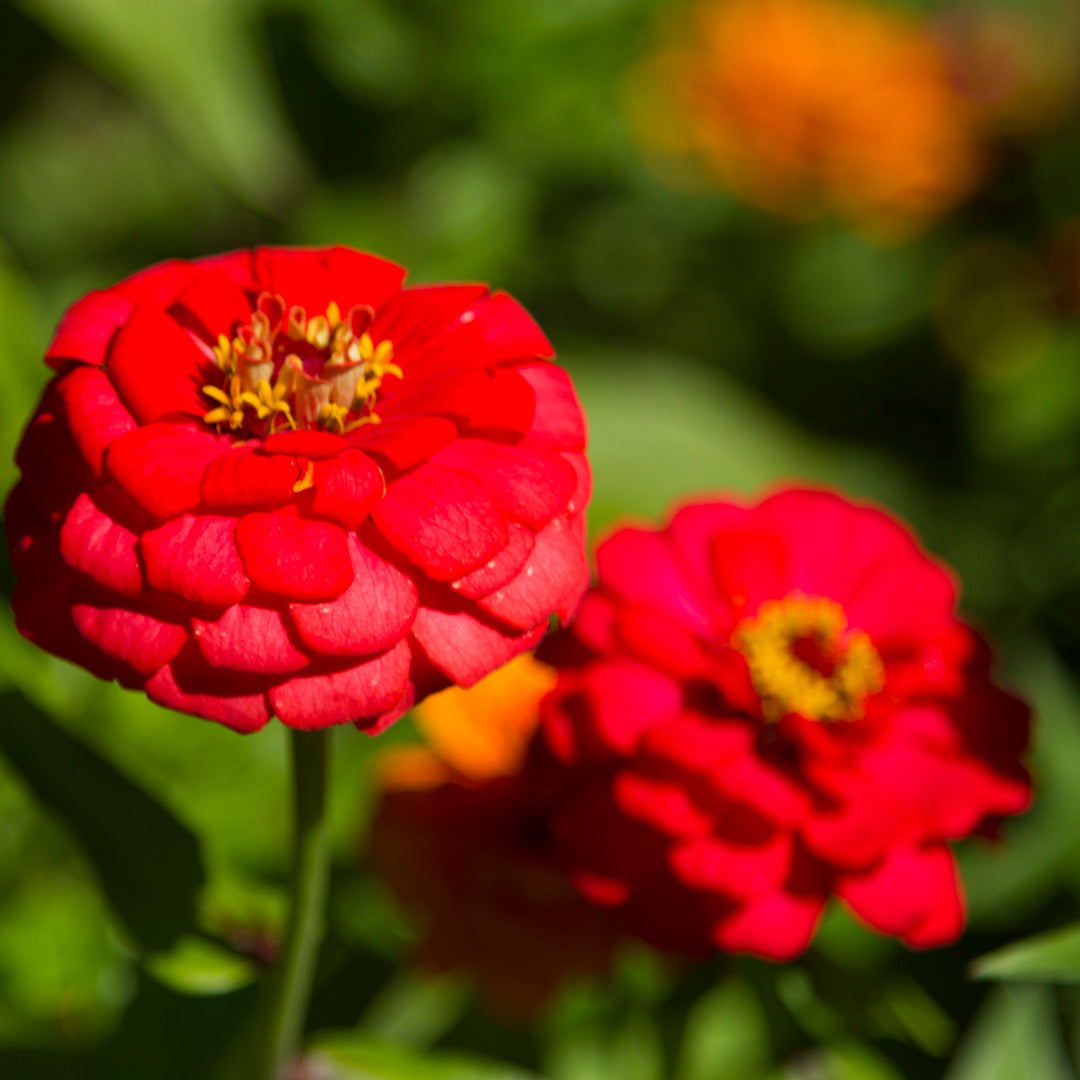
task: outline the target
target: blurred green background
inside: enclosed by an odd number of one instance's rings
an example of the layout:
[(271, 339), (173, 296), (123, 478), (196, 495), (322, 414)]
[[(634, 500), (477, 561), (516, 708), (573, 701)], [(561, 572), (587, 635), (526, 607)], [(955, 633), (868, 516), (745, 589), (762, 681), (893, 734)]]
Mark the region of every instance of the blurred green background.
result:
[[(401, 1079), (545, 1076), (548, 1080), (1066, 1080), (1080, 1063), (1080, 947), (1075, 936), (999, 956), (972, 979), (976, 957), (1080, 916), (1080, 111), (1067, 99), (1043, 122), (985, 131), (988, 176), (965, 204), (907, 243), (880, 244), (826, 218), (792, 224), (748, 207), (708, 183), (684, 184), (634, 136), (626, 83), (673, 7), (646, 0), (4, 0), (0, 19), (0, 488), (14, 483), (13, 448), (48, 374), (39, 358), (61, 310), (77, 297), (152, 262), (262, 243), (347, 243), (404, 262), (413, 281), (487, 280), (516, 294), (542, 323), (576, 381), (589, 417), (596, 488), (591, 525), (657, 515), (687, 492), (759, 490), (790, 478), (833, 483), (903, 514), (964, 579), (964, 612), (998, 640), (1004, 679), (1036, 703), (1036, 811), (1008, 828), (1006, 845), (963, 850), (972, 929), (953, 949), (914, 955), (832, 913), (812, 953), (787, 968), (733, 958), (675, 968), (645, 950), (627, 950), (610, 981), (572, 988), (530, 1029), (485, 1012), (464, 978), (426, 978), (407, 967), (410, 930), (363, 862), (371, 758), (386, 742), (414, 738), (407, 720), (376, 743), (350, 729), (335, 732), (336, 855), (330, 925), (312, 1017), (318, 1043), (343, 1076)], [(0, 1076), (14, 1079), (223, 1077), (229, 1042), (251, 1007), (253, 983), (281, 928), (290, 813), (284, 735), (277, 725), (250, 739), (161, 709), (37, 652), (17, 636), (5, 608), (0, 631), (0, 1017)], [(1069, 1), (967, 6), (967, 10), (1028, 16), (1061, 41), (1079, 16)], [(125, 859), (133, 831), (161, 854), (153, 866)], [(891, 4), (938, 14), (945, 5)]]

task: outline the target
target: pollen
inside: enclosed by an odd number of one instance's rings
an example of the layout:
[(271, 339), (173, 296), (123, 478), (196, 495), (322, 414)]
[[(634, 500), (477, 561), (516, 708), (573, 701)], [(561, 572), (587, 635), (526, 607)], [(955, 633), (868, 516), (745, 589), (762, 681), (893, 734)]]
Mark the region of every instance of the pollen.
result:
[(232, 339), (220, 334), (214, 353), (223, 382), (203, 387), (203, 393), (216, 404), (202, 417), (207, 424), (261, 437), (282, 429), (319, 428), (340, 434), (379, 419), (374, 410), (376, 398), (386, 377), (403, 378), (402, 370), (394, 361), (393, 342), (375, 339), (370, 332), (375, 312), (368, 305), (355, 305), (343, 318), (339, 306), (331, 301), (325, 313), (309, 317), (303, 306), (287, 306), (282, 297), (263, 292), (248, 324), (240, 327)]
[(791, 713), (822, 721), (857, 720), (864, 715), (865, 700), (884, 687), (884, 665), (869, 636), (864, 631), (848, 629), (844, 608), (828, 599), (791, 596), (763, 603), (755, 616), (745, 619), (736, 628), (733, 640), (746, 661), (766, 719), (774, 722)]

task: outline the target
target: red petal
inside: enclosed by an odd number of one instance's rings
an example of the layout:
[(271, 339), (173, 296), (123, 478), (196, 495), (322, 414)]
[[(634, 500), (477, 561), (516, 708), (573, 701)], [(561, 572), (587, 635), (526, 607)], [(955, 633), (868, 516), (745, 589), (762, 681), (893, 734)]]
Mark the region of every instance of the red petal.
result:
[(228, 443), (207, 432), (166, 423), (157, 423), (135, 430), (114, 441), (109, 447), (105, 460), (106, 469), (131, 496), (154, 517), (167, 518), (197, 505), (200, 500), (200, 486), (208, 464), (226, 451)]
[(120, 282), (114, 287), (114, 291), (122, 295), (135, 304), (142, 304), (163, 309), (170, 306), (181, 289), (201, 272), (197, 266), (189, 262), (174, 259), (165, 261), (144, 269)]
[(88, 599), (73, 603), (71, 613), (75, 627), (81, 636), (109, 656), (131, 666), (142, 676), (147, 677), (174, 658), (187, 640), (188, 632), (184, 626), (164, 620), (146, 612), (110, 605), (107, 599)]
[(778, 831), (768, 840), (759, 844), (741, 844), (715, 837), (702, 838), (682, 844), (672, 850), (671, 865), (676, 877), (688, 887), (740, 898), (749, 898), (776, 891), (786, 878), (791, 865), (792, 845), (791, 834)]
[(221, 333), (231, 339), (238, 325), (247, 324), (253, 312), (247, 298), (241, 288), (223, 268), (217, 267), (195, 278), (178, 293), (174, 306), (183, 310), (175, 314), (179, 322), (196, 332), (211, 344), (215, 346)]
[(487, 285), (459, 285), (441, 285), (405, 288), (379, 310), (371, 331), (374, 340), (391, 339), (397, 354), (401, 355), (415, 349), (453, 324), (474, 304), (488, 294)]
[(520, 365), (513, 370), (528, 383), (535, 395), (535, 409), (530, 433), (531, 437), (562, 449), (583, 450), (586, 444), (586, 432), (584, 415), (569, 375), (566, 371), (550, 363)]
[(307, 730), (321, 728), (339, 723), (354, 722), (386, 712), (399, 700), (407, 682), (410, 664), (410, 651), (406, 642), (401, 642), (392, 649), (373, 659), (342, 671), (327, 674), (296, 677), (270, 690), (269, 697), (274, 710), (282, 721), (290, 727)]
[(265, 693), (256, 693), (225, 696), (182, 689), (171, 664), (163, 667), (146, 683), (146, 693), (152, 700), (165, 707), (218, 722), (240, 733), (250, 733), (260, 730), (269, 721), (270, 715)]
[(555, 350), (532, 317), (520, 303), (504, 292), (497, 292), (475, 304), (471, 311), (477, 324), (481, 327), (494, 359), (505, 360), (554, 357)]
[(782, 539), (774, 533), (747, 529), (731, 529), (718, 532), (711, 546), (711, 554), (717, 588), (735, 611), (755, 612), (763, 600), (785, 597), (789, 591), (788, 577), (787, 548)]
[(341, 436), (324, 431), (310, 429), (279, 432), (268, 436), (263, 442), (263, 449), (270, 454), (292, 455), (317, 460), (334, 458), (343, 451), (349, 449), (349, 442)]
[(913, 933), (917, 939), (923, 925), (932, 920), (937, 933), (932, 940), (918, 940), (924, 947), (946, 944), (956, 939), (962, 930), (964, 918), (954, 859), (946, 846), (942, 845), (924, 849), (897, 848), (874, 870), (867, 874), (845, 876), (837, 883), (836, 892), (860, 918), (879, 931), (908, 939)]
[(418, 607), (416, 588), (406, 576), (371, 550), (351, 534), (348, 539), (352, 568), (356, 578), (348, 589), (335, 600), (316, 604), (292, 604), (290, 608), (295, 625), (305, 644), (325, 655), (369, 655), (389, 648), (404, 637), (413, 623)]
[[(16, 627), (23, 636), (41, 648), (86, 669), (98, 677), (107, 680), (118, 678), (125, 686), (136, 687), (143, 681), (133, 669), (106, 655), (87, 641), (77, 632), (71, 617), (71, 596), (75, 575), (60, 557), (55, 531), (50, 529), (43, 537), (20, 536), (19, 576), (11, 600)], [(12, 498), (8, 504), (9, 514), (16, 507)]]
[(519, 636), (483, 622), (467, 612), (452, 612), (421, 606), (413, 626), (413, 635), (432, 664), (459, 686), (470, 686), (514, 657), (535, 647), (547, 629), (545, 623)]
[(572, 466), (555, 453), (538, 448), (515, 447), (484, 440), (458, 439), (439, 451), (432, 459), (433, 464), (457, 469), (468, 474), (481, 482), (502, 514), (540, 530), (558, 513), (565, 508), (577, 486), (577, 474)]
[(247, 446), (235, 448), (218, 457), (206, 470), (202, 478), (200, 493), (202, 501), (208, 506), (233, 509), (284, 505), (293, 499), (295, 485), (301, 478), (302, 470), (295, 460), (278, 455), (267, 455)]
[(203, 272), (220, 269), (245, 292), (256, 292), (260, 289), (254, 277), (253, 252), (247, 248), (218, 255), (203, 257), (193, 260), (192, 265)]
[(436, 452), (457, 437), (457, 428), (452, 422), (440, 417), (417, 416), (387, 419), (383, 423), (363, 426), (350, 434), (349, 441), (352, 446), (362, 449), (397, 471), (406, 471), (426, 461)]
[(506, 524), (481, 486), (462, 473), (427, 464), (390, 484), (384, 497), (373, 512), (374, 522), (385, 537), (399, 550), (436, 580), (447, 581), (457, 578), (488, 561), (507, 545), (509, 538)]
[(802, 953), (809, 946), (824, 908), (825, 895), (798, 895), (779, 891), (749, 902), (714, 927), (713, 938), (719, 948), (730, 951), (752, 953), (776, 962), (789, 962)]
[(50, 387), (47, 391), (40, 410), (27, 427), (16, 451), (15, 460), (21, 471), (26, 493), (45, 517), (59, 519), (70, 507), (79, 493), (93, 486), (95, 479), (92, 471), (79, 450), (65, 424), (50, 411), (59, 407)]
[(60, 533), (61, 552), (66, 564), (101, 584), (127, 596), (138, 596), (143, 590), (143, 576), (136, 550), (138, 535), (110, 516), (110, 502), (115, 503), (117, 495), (126, 500), (117, 489), (107, 487), (96, 492), (93, 498), (84, 493), (77, 498), (66, 518)]
[(691, 586), (664, 535), (650, 530), (628, 527), (619, 530), (598, 546), (596, 555), (599, 583), (624, 600), (645, 606), (667, 615), (691, 631), (707, 640), (714, 636), (714, 623), (708, 607), (708, 598)]
[(144, 533), (140, 541), (140, 549), (145, 563), (147, 579), (153, 588), (168, 592), (194, 603), (223, 607), (236, 603), (246, 594), (249, 584), (241, 563), (235, 540), (236, 519), (228, 517), (185, 514), (157, 528)]
[(135, 429), (137, 423), (121, 402), (107, 375), (99, 367), (79, 366), (60, 379), (56, 386), (56, 391), (62, 403), (69, 430), (84, 457), (97, 474), (101, 473), (105, 451), (113, 441)]
[(195, 642), (208, 663), (215, 667), (256, 674), (278, 675), (296, 672), (307, 666), (309, 658), (293, 645), (280, 612), (272, 609), (237, 604), (229, 608), (214, 623), (193, 618), (192, 625)]
[(180, 413), (200, 418), (208, 412), (212, 405), (202, 392), (202, 387), (211, 382), (217, 383), (219, 375), (215, 366), (176, 321), (163, 312), (147, 307), (137, 307), (117, 335), (106, 362), (106, 369), (122, 399), (141, 423), (150, 423), (168, 415)]
[(57, 369), (66, 361), (77, 360), (94, 365), (103, 365), (113, 335), (131, 313), (133, 306), (132, 302), (113, 290), (91, 292), (74, 303), (63, 315), (53, 338), (45, 353), (46, 363)]
[(512, 521), (508, 524), (509, 541), (506, 547), (484, 566), (451, 583), (451, 589), (470, 599), (479, 599), (506, 585), (518, 575), (535, 546), (535, 537), (532, 531)]
[(245, 569), (253, 584), (269, 593), (297, 601), (316, 601), (333, 599), (345, 591), (354, 580), (345, 531), (332, 523), (302, 519), (293, 505), (268, 513), (252, 513), (241, 518), (236, 531), (236, 540)]
[(381, 497), (385, 487), (381, 471), (367, 455), (357, 450), (350, 450), (331, 460), (315, 462), (313, 479), (314, 487), (305, 510), (315, 516), (327, 518), (353, 532), (366, 520)]
[(330, 302), (336, 302), (343, 314), (359, 303), (377, 309), (399, 290), (405, 275), (403, 268), (389, 261), (344, 247), (326, 248), (259, 248), (255, 254), (255, 271), (262, 288), (283, 297), (287, 306), (297, 305), (304, 307), (309, 317), (325, 313)]
[(478, 606), (491, 615), (522, 631), (557, 613), (564, 623), (576, 607), (589, 583), (590, 569), (583, 547), (575, 536), (567, 518), (558, 516), (536, 536), (535, 548), (519, 574), (513, 580), (478, 602)]

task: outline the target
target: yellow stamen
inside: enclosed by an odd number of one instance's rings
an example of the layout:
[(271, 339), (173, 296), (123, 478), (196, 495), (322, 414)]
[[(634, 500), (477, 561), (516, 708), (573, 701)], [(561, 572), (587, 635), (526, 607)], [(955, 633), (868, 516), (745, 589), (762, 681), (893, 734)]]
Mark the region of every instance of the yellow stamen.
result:
[(314, 486), (314, 482), (315, 462), (309, 460), (307, 463), (305, 474), (301, 479), (294, 484), (293, 492), (298, 493), (311, 488)]
[(775, 721), (789, 714), (798, 714), (812, 720), (853, 720), (862, 717), (866, 698), (884, 687), (884, 665), (868, 634), (860, 630), (848, 630), (845, 612), (840, 605), (826, 599), (791, 596), (763, 603), (754, 617), (743, 620), (736, 628), (732, 639), (746, 660), (766, 718)]

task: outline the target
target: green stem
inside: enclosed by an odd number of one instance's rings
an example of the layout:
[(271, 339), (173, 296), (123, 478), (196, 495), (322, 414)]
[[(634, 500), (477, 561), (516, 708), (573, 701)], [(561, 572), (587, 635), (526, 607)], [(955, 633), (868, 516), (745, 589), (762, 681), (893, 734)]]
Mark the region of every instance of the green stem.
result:
[(290, 890), (291, 908), (286, 936), (276, 970), (271, 978), (258, 1030), (255, 1068), (251, 1074), (256, 1080), (278, 1080), (299, 1051), (319, 947), (323, 936), (330, 855), (327, 785), (330, 737), (327, 731), (304, 732), (290, 731), (294, 782), (294, 848)]

